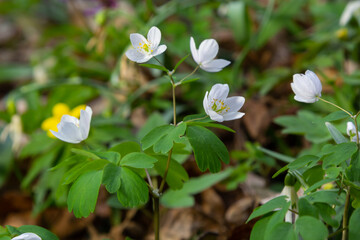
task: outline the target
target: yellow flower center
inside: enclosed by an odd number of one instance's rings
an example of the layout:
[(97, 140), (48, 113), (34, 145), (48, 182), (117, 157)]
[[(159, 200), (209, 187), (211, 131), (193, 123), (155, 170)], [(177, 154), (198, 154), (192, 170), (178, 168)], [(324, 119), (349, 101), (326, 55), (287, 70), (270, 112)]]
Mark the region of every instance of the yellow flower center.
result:
[(213, 100), (211, 102), (211, 109), (217, 113), (222, 114), (228, 112), (230, 109), (230, 107), (224, 103), (224, 101), (220, 99), (217, 99), (213, 98)]
[(52, 112), (53, 116), (44, 120), (42, 123), (41, 128), (46, 131), (47, 131), (47, 135), (52, 138), (56, 138), (55, 137), (49, 130), (58, 131), (57, 126), (60, 122), (63, 115), (69, 115), (78, 118), (80, 117), (80, 110), (85, 110), (86, 106), (87, 105), (80, 105), (76, 107), (71, 110), (70, 109), (67, 104), (61, 103), (59, 103), (53, 106)]
[(150, 48), (150, 44), (152, 43), (148, 42), (150, 43), (146, 43), (145, 41), (143, 41), (139, 43), (139, 45), (138, 49), (146, 52), (147, 53), (153, 53), (153, 49)]

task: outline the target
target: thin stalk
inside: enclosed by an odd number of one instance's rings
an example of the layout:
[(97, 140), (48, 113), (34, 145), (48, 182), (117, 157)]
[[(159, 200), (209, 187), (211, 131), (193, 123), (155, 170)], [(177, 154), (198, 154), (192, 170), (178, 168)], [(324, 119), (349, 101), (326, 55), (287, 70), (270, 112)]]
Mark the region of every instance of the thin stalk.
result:
[(351, 113), (337, 105), (322, 98), (318, 97), (318, 99), (335, 107), (341, 110), (346, 113), (352, 118), (353, 118), (353, 115)]
[(350, 199), (350, 187), (348, 187), (346, 195), (346, 199), (344, 209), (343, 221), (343, 225), (342, 240), (347, 240), (348, 232), (348, 211)]
[(358, 116), (360, 112), (358, 112), (353, 118), (355, 126), (356, 135), (357, 139), (357, 144), (360, 149), (360, 144), (359, 131), (357, 123), (357, 116)]
[[(153, 57), (161, 66), (167, 69), (156, 57)], [(168, 71), (169, 71), (169, 70), (168, 69)]]
[(181, 84), (182, 82), (183, 81), (194, 74), (197, 70), (198, 70), (199, 66), (198, 64), (197, 67), (189, 74), (176, 83), (175, 86), (177, 86)]
[(153, 191), (154, 188), (151, 180), (149, 173), (147, 169), (145, 169), (146, 174), (148, 182), (149, 182), (149, 185)]
[(328, 234), (328, 239), (329, 239), (335, 236), (345, 230), (345, 229), (342, 228), (334, 232), (329, 235)]
[(187, 121), (184, 122), (191, 122), (204, 119), (208, 118), (208, 116), (206, 116), (199, 118), (191, 119)]
[(159, 207), (159, 198), (157, 197), (153, 197), (153, 201), (154, 217), (154, 228), (155, 236), (155, 240), (160, 240), (159, 227), (160, 220)]

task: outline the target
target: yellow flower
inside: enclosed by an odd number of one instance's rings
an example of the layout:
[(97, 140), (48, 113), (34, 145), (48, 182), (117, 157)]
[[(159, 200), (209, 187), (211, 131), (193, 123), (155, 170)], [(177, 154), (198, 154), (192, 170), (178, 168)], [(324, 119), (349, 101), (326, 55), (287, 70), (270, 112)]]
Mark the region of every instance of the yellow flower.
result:
[(69, 115), (78, 118), (80, 117), (80, 110), (85, 110), (86, 106), (87, 105), (80, 105), (70, 110), (69, 106), (63, 103), (58, 103), (53, 107), (52, 112), (53, 116), (44, 120), (41, 125), (41, 128), (46, 131), (47, 131), (47, 135), (52, 138), (56, 138), (55, 137), (50, 131), (51, 130), (58, 132), (57, 126), (58, 122), (59, 124), (63, 115)]
[(321, 187), (325, 190), (329, 190), (334, 188), (334, 184), (332, 183), (328, 183), (326, 184), (325, 184)]

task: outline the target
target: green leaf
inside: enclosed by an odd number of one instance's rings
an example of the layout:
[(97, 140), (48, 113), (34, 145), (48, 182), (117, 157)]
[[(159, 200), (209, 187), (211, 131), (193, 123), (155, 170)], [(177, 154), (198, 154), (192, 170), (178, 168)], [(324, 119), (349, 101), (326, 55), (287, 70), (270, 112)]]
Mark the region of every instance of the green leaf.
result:
[(99, 160), (85, 160), (80, 162), (75, 166), (70, 169), (65, 174), (63, 178), (63, 184), (69, 184), (73, 182), (81, 175), (86, 173), (90, 171), (99, 170), (103, 169), (103, 167), (109, 163), (108, 161), (101, 159), (97, 159)]
[(254, 226), (251, 232), (250, 239), (251, 240), (264, 240), (265, 238), (265, 233), (264, 229), (266, 229), (270, 220), (271, 216), (267, 216), (257, 221)]
[(115, 164), (118, 164), (120, 160), (120, 156), (121, 157), (119, 153), (114, 151), (102, 152), (87, 150), (73, 148), (71, 151), (76, 154), (88, 157), (88, 158), (96, 160), (101, 159), (107, 160)]
[(74, 183), (71, 187), (68, 196), (67, 202), (68, 206), (68, 210), (73, 212), (76, 217), (86, 217), (90, 215), (90, 213), (94, 212), (97, 200), (102, 179), (103, 171), (100, 170), (88, 172), (80, 176)]
[(130, 153), (135, 152), (141, 152), (141, 148), (139, 144), (137, 142), (131, 141), (124, 141), (120, 143), (113, 146), (108, 150), (110, 151), (117, 152), (123, 157)]
[(159, 65), (151, 64), (138, 64), (141, 66), (149, 68), (158, 69), (163, 71), (167, 73), (168, 71), (169, 70), (164, 67)]
[(324, 190), (320, 191), (317, 191), (310, 194), (304, 197), (311, 203), (324, 203), (334, 205), (340, 205), (342, 201), (342, 196), (340, 195), (339, 197), (338, 192), (338, 190)]
[(272, 177), (273, 178), (275, 178), (279, 175), (287, 170), (288, 170), (288, 165), (287, 165), (283, 167), (276, 172)]
[(346, 174), (350, 181), (359, 182), (360, 182), (360, 151), (358, 150), (352, 157), (349, 168), (346, 170)]
[(173, 70), (173, 72), (176, 72), (177, 69), (183, 61), (187, 59), (187, 57), (191, 54), (187, 54), (187, 55), (182, 58), (182, 59), (178, 61)]
[(208, 117), (209, 116), (203, 113), (200, 114), (198, 114), (188, 115), (184, 117), (183, 121), (188, 123), (189, 122), (212, 122), (212, 120)]
[(325, 169), (328, 167), (332, 166), (336, 166), (349, 159), (350, 159), (353, 154), (357, 151), (357, 147), (356, 143), (352, 142), (348, 142), (350, 143), (341, 143), (337, 145), (333, 146), (329, 146), (329, 145), (325, 146), (322, 150), (322, 153), (326, 155), (322, 158), (323, 162), (323, 168)]
[(284, 127), (283, 133), (287, 133), (305, 135), (306, 139), (314, 143), (320, 143), (328, 141), (330, 138), (328, 131), (323, 127), (324, 121), (321, 117), (309, 111), (302, 110), (297, 113), (297, 116), (282, 116), (275, 119), (274, 122)]
[(299, 216), (311, 216), (317, 218), (319, 214), (317, 208), (312, 205), (306, 198), (300, 198), (298, 202), (298, 208)]
[(40, 239), (47, 240), (59, 240), (59, 238), (54, 234), (48, 230), (39, 226), (29, 225), (24, 225), (20, 227), (17, 229), (23, 233), (30, 232), (31, 232), (36, 234), (42, 238)]
[(283, 208), (273, 214), (272, 215), (268, 224), (265, 230), (265, 233), (264, 240), (270, 240), (270, 234), (273, 230), (276, 225), (283, 222), (285, 217), (287, 213), (289, 208), (290, 208), (291, 202), (289, 201)]
[(359, 223), (360, 221), (360, 208), (358, 208), (352, 213), (349, 222), (349, 240), (356, 240), (360, 239)]
[(315, 190), (325, 184), (331, 182), (335, 181), (337, 179), (324, 179), (320, 181), (311, 185), (304, 193), (304, 194), (308, 194), (308, 193), (313, 191), (314, 190)]
[(149, 148), (155, 144), (157, 142), (164, 136), (174, 129), (174, 126), (172, 125), (165, 125), (157, 127), (156, 127), (143, 137), (141, 141), (143, 151)]
[[(166, 181), (170, 188), (176, 190), (176, 189), (180, 189), (184, 186), (183, 185), (184, 182), (189, 180), (189, 177), (185, 169), (176, 160), (172, 159), (171, 160), (168, 172), (166, 179)], [(154, 168), (163, 178), (165, 171), (167, 163), (167, 158), (166, 156), (158, 155), (159, 156), (155, 156), (158, 160), (155, 164)]]
[(271, 231), (270, 230), (269, 235), (265, 235), (265, 239), (268, 240), (277, 240), (281, 239), (292, 240), (296, 240), (298, 239), (292, 224), (290, 223), (286, 223), (282, 222), (284, 223), (279, 223), (275, 225)]
[(54, 141), (54, 139), (49, 138), (45, 132), (41, 132), (43, 133), (36, 133), (31, 135), (31, 140), (28, 144), (23, 147), (20, 153), (20, 158), (24, 158), (29, 156), (33, 156), (41, 153), (46, 152), (50, 149), (55, 145), (56, 145), (56, 141)]
[(173, 191), (175, 190), (169, 190), (164, 193), (160, 199), (161, 204), (167, 207), (172, 208), (190, 207), (194, 205), (194, 198), (192, 195), (199, 193), (228, 177), (232, 173), (232, 169), (227, 169), (221, 172), (213, 174), (206, 174), (196, 178), (192, 178), (188, 181), (184, 183), (183, 187), (179, 190)]
[(264, 215), (278, 208), (283, 208), (287, 203), (286, 196), (279, 196), (267, 202), (263, 205), (256, 208), (254, 210), (247, 220), (246, 223), (257, 217)]
[(340, 222), (334, 217), (336, 214), (336, 213), (335, 209), (331, 206), (325, 203), (316, 203), (313, 205), (317, 208), (320, 215), (324, 221), (326, 223), (335, 228), (337, 228), (340, 226)]
[(87, 157), (91, 159), (98, 160), (96, 159), (101, 159), (100, 157), (95, 154), (91, 151), (84, 150), (82, 149), (72, 148), (71, 151), (72, 152), (76, 154), (81, 155)]
[(320, 158), (316, 156), (312, 155), (305, 155), (298, 158), (294, 161), (292, 162), (288, 165), (289, 169), (293, 169), (291, 170), (298, 169), (304, 167), (310, 163), (315, 163), (320, 160)]
[(227, 14), (229, 18), (231, 28), (234, 35), (235, 39), (238, 44), (243, 45), (249, 40), (251, 31), (250, 32), (251, 27), (247, 4), (247, 3), (240, 1), (235, 1), (237, 2), (232, 2), (228, 3), (227, 10), (228, 8)]
[(196, 126), (209, 127), (222, 129), (230, 132), (237, 133), (234, 130), (226, 126), (220, 124), (204, 122), (199, 122), (193, 121), (195, 122), (187, 122), (187, 125), (190, 126)]
[(166, 134), (161, 137), (155, 144), (153, 148), (155, 153), (166, 153), (170, 151), (174, 144), (174, 142), (179, 143), (183, 142), (182, 137), (184, 135), (186, 128), (186, 123), (183, 122), (172, 129)]
[(280, 160), (284, 162), (289, 163), (295, 160), (295, 159), (289, 156), (278, 153), (267, 149), (259, 146), (257, 148), (261, 151), (268, 155), (272, 157)]
[(350, 116), (346, 113), (340, 110), (340, 111), (333, 112), (329, 114), (325, 117), (322, 119), (326, 122), (334, 121), (343, 119), (348, 117)]
[(102, 182), (109, 193), (114, 193), (119, 190), (121, 183), (121, 176), (120, 178), (121, 172), (121, 167), (118, 166), (112, 163), (108, 163), (104, 168), (103, 176), (102, 178)]
[(144, 153), (140, 152), (135, 152), (127, 154), (125, 157), (124, 156), (121, 160), (120, 165), (122, 166), (126, 166), (136, 168), (152, 168), (154, 167), (154, 163), (157, 162), (157, 159)]
[(295, 224), (296, 228), (296, 231), (300, 234), (303, 239), (304, 240), (323, 240), (327, 239), (328, 235), (328, 230), (324, 224), (319, 220), (313, 217), (309, 216), (302, 216), (297, 219), (297, 220)]
[(201, 171), (206, 171), (204, 170), (209, 169), (212, 173), (220, 171), (221, 167), (221, 163), (220, 160), (225, 163), (229, 163), (229, 154), (226, 147), (218, 137), (213, 133), (209, 130), (203, 127), (197, 126), (188, 126), (186, 134), (193, 149), (195, 157), (196, 162), (198, 166)]
[(199, 80), (199, 78), (189, 78), (191, 79), (186, 79), (181, 82), (181, 84), (185, 84)]
[(149, 197), (148, 188), (144, 180), (138, 174), (134, 172), (130, 169), (126, 167), (121, 167), (121, 171), (120, 175), (121, 179), (121, 184), (120, 188), (117, 193), (117, 197), (121, 204), (125, 207), (137, 207), (146, 203)]
[(348, 141), (339, 131), (338, 129), (334, 127), (331, 123), (327, 122), (325, 124), (332, 137), (337, 144), (343, 143)]

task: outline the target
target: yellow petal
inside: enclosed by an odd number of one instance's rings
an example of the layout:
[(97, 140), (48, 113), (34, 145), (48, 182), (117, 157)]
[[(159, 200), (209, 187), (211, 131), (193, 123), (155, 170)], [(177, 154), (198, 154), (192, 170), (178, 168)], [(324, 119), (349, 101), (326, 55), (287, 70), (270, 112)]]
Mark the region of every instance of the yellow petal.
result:
[(76, 107), (71, 110), (70, 115), (77, 118), (80, 118), (80, 110), (84, 110), (86, 109), (86, 105), (80, 105)]
[(60, 117), (60, 118), (65, 114), (69, 114), (70, 110), (70, 109), (66, 104), (62, 103), (59, 103), (55, 105), (52, 110), (54, 118), (55, 117)]
[(57, 125), (60, 121), (60, 118), (55, 117), (51, 117), (46, 119), (42, 122), (41, 127), (43, 130), (47, 130), (46, 131), (51, 129), (52, 130), (57, 131)]

